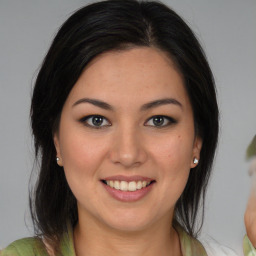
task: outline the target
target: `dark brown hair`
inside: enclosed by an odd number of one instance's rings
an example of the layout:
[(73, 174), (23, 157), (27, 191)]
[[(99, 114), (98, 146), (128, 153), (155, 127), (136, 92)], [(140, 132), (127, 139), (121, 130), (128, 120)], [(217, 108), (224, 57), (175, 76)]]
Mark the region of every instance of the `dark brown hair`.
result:
[(217, 144), (218, 132), (218, 109), (214, 81), (212, 74), (202, 48), (192, 31), (182, 19), (172, 10), (160, 2), (128, 0), (112, 0), (95, 3), (84, 7), (77, 11), (64, 23), (55, 37), (38, 74), (33, 93), (31, 108), (31, 124), (34, 137), (35, 150), (40, 169), (37, 182), (30, 194), (30, 206), (36, 234), (42, 235), (57, 244), (61, 236), (67, 229), (67, 221), (74, 226), (78, 220), (76, 200), (68, 185), (63, 170), (56, 163), (56, 153), (53, 141), (52, 134), (58, 127), (61, 111), (67, 97), (83, 70), (90, 61), (101, 53), (112, 50), (125, 49), (129, 47), (155, 47), (165, 52), (172, 59), (183, 76), (186, 89), (192, 105), (197, 135), (202, 136), (203, 142), (199, 164), (190, 174), (186, 187), (176, 205), (174, 220), (180, 224), (190, 235), (196, 236), (203, 221), (203, 215), (198, 219), (199, 226), (197, 226), (197, 216), (200, 205), (203, 213), (205, 193)]

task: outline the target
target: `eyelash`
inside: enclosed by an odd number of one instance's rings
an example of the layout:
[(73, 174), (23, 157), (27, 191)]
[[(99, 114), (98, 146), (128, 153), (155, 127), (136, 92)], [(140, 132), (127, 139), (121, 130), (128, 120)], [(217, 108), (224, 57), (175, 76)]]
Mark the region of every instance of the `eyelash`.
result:
[[(86, 126), (95, 129), (100, 129), (104, 128), (108, 126), (111, 126), (111, 124), (107, 125), (99, 126), (97, 126), (93, 124), (88, 124), (88, 120), (89, 120), (95, 117), (101, 118), (110, 123), (104, 116), (98, 115), (88, 115), (90, 116), (86, 116), (78, 120)], [(150, 117), (146, 122), (146, 123), (153, 119), (154, 118), (164, 118), (164, 125), (159, 126), (149, 125), (151, 126), (160, 129), (160, 128), (164, 128), (173, 124), (177, 123), (177, 121), (171, 117), (162, 115), (157, 115)], [(166, 123), (167, 121), (167, 125)]]
[(164, 128), (173, 124), (175, 124), (178, 122), (173, 118), (168, 116), (160, 115), (156, 115), (151, 117), (147, 120), (147, 122), (146, 123), (150, 121), (151, 119), (153, 123), (153, 119), (156, 118), (163, 118), (164, 120), (164, 125), (158, 126), (151, 125), (152, 127), (159, 128)]
[(81, 119), (80, 118), (80, 122), (84, 124), (85, 126), (95, 129), (101, 129), (107, 126), (111, 126), (112, 125), (97, 126), (96, 126), (92, 124), (88, 124), (88, 121), (91, 117), (91, 119), (95, 117), (102, 118), (105, 120), (107, 120), (107, 122), (109, 122), (106, 118), (100, 115), (88, 115), (90, 116), (86, 116)]

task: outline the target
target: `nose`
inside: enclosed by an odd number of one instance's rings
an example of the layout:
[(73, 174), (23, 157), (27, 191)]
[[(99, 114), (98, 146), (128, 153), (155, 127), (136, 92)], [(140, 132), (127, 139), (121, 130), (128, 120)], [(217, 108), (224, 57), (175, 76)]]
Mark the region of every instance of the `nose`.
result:
[(113, 141), (110, 152), (110, 158), (113, 163), (122, 165), (123, 167), (128, 168), (138, 166), (142, 164), (146, 161), (147, 157), (147, 154), (145, 149), (143, 146), (143, 141), (142, 137), (136, 129), (136, 128), (127, 127), (125, 128), (121, 128), (117, 131), (113, 137)]

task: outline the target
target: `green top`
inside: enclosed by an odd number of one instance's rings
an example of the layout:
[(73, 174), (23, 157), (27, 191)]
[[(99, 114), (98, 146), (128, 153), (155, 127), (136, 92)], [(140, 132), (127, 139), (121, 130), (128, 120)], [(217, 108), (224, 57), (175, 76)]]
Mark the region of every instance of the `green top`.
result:
[(244, 255), (247, 256), (256, 256), (256, 249), (255, 249), (247, 236), (245, 236), (243, 241), (243, 245)]
[[(39, 238), (25, 238), (16, 241), (12, 243), (6, 248), (0, 252), (0, 256), (49, 256), (41, 239)], [(204, 248), (201, 243), (197, 240), (188, 235), (181, 227), (175, 227), (179, 235), (181, 246), (183, 256), (207, 256), (206, 250)], [(60, 247), (60, 256), (75, 256), (75, 252), (73, 238), (73, 229), (69, 226), (68, 232), (64, 234), (61, 240)], [(256, 256), (256, 251), (253, 247), (249, 240), (247, 236), (245, 236), (243, 245), (244, 249), (244, 256)]]

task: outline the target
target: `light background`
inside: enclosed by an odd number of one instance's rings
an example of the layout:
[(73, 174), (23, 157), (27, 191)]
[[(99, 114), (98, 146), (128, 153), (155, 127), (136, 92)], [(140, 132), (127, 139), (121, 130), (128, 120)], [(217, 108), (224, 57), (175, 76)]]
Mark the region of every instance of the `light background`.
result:
[[(207, 199), (205, 224), (203, 230), (203, 235), (208, 234), (220, 242), (231, 247), (242, 255), (242, 239), (245, 232), (243, 221), (243, 216), (249, 191), (250, 180), (247, 174), (248, 164), (245, 160), (245, 152), (248, 144), (256, 132), (256, 0), (166, 0), (165, 2), (182, 16), (186, 20), (197, 35), (205, 50), (215, 77), (218, 91), (218, 97), (221, 113), (221, 131), (217, 157)], [(75, 10), (90, 1), (66, 0), (0, 0), (0, 165), (0, 246), (4, 246), (16, 239), (32, 235), (32, 227), (29, 220), (28, 199), (28, 182), (33, 163), (33, 149), (29, 125), (29, 112), (31, 89), (40, 64), (58, 28), (62, 23)]]

